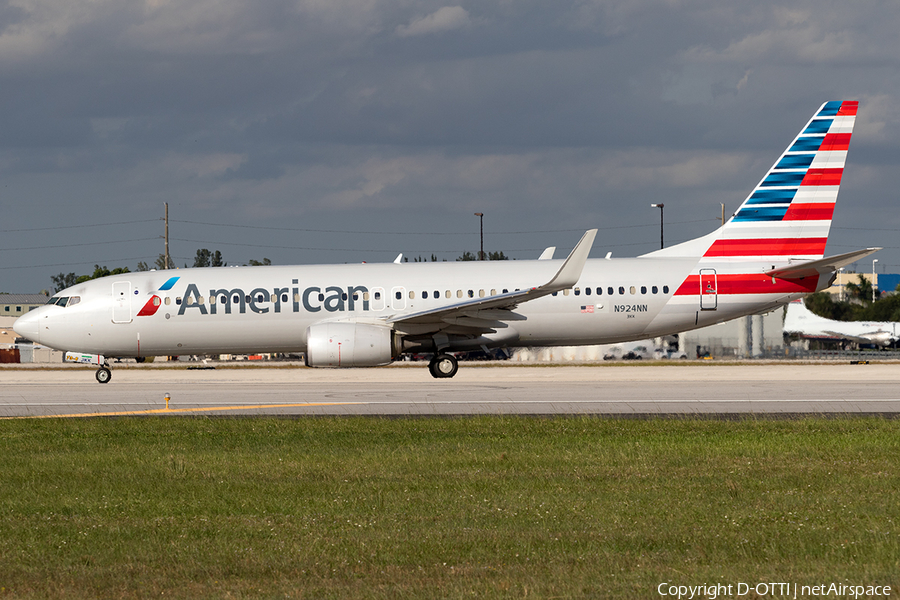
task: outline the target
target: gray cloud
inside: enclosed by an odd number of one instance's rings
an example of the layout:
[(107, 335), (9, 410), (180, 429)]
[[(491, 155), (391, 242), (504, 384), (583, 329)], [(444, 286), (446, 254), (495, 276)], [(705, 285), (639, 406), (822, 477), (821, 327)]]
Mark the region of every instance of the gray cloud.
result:
[[(705, 233), (714, 226), (721, 201), (733, 211), (809, 116), (826, 99), (860, 99), (861, 108), (829, 250), (837, 252), (875, 244), (889, 246), (896, 232), (865, 232), (864, 227), (900, 228), (892, 209), (900, 110), (897, 72), (899, 11), (889, 2), (862, 4), (802, 1), (787, 8), (775, 2), (721, 4), (710, 0), (595, 2), (389, 2), (385, 0), (278, 1), (261, 3), (227, 0), (70, 3), (62, 0), (0, 1), (0, 196), (4, 209), (5, 248), (152, 237), (162, 229), (153, 222), (94, 228), (9, 231), (156, 219), (167, 201), (174, 219), (263, 227), (374, 232), (358, 235), (181, 225), (176, 254), (192, 256), (196, 249), (218, 241), (232, 263), (267, 255), (278, 263), (391, 259), (400, 250), (452, 254), (473, 247), (474, 211), (481, 211), (498, 250), (519, 250), (524, 258), (544, 246), (573, 244), (580, 228), (604, 226), (596, 248), (629, 256), (655, 248), (657, 216), (648, 203), (664, 200), (672, 241)], [(63, 270), (85, 272), (96, 262), (155, 257), (162, 244), (147, 241), (72, 250), (4, 251), (1, 267), (68, 263), (72, 266), (0, 269), (0, 291), (29, 292), (49, 286), (49, 275)], [(900, 272), (900, 248), (882, 251), (879, 264)]]

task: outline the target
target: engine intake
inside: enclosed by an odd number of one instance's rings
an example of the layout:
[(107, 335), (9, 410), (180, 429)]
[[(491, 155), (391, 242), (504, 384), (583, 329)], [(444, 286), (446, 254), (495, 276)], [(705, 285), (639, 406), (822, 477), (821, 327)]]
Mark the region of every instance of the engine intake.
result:
[(379, 366), (389, 364), (395, 356), (394, 333), (391, 327), (382, 325), (350, 322), (324, 322), (311, 325), (307, 330), (307, 348), (305, 356), (306, 365), (312, 367), (362, 367)]

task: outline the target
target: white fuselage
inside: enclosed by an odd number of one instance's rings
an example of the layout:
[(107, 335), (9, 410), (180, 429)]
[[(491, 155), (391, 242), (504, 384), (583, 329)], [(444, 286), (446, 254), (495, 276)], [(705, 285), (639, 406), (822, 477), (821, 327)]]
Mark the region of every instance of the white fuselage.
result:
[[(276, 352), (304, 352), (308, 326), (323, 321), (381, 322), (390, 318), (538, 285), (553, 275), (562, 260), (202, 268), (132, 273), (89, 281), (58, 293), (56, 297), (79, 298), (67, 306), (47, 305), (33, 311), (19, 327), (32, 339), (53, 348), (118, 356)], [(496, 346), (578, 345), (612, 343), (675, 333), (774, 308), (819, 288), (819, 281), (787, 287), (780, 280), (761, 292), (721, 293), (724, 278), (702, 297), (699, 282), (689, 280), (693, 270), (696, 274), (697, 258), (588, 259), (576, 287), (517, 305), (514, 312), (523, 317), (482, 336), (459, 339), (447, 346), (449, 350)], [(704, 268), (723, 278), (737, 267), (727, 262), (715, 266), (706, 262)], [(399, 324), (396, 330), (415, 338), (415, 326)], [(168, 290), (159, 290), (171, 278), (177, 278)], [(746, 273), (746, 264), (736, 270)], [(760, 276), (763, 286), (769, 278)]]

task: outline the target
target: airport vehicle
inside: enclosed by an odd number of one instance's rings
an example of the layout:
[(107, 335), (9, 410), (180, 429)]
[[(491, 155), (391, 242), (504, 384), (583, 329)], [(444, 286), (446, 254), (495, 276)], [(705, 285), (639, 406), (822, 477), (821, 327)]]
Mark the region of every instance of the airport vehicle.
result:
[(848, 322), (831, 320), (812, 313), (801, 299), (788, 303), (784, 323), (784, 332), (798, 335), (804, 338), (830, 340), (846, 340), (862, 344), (869, 344), (883, 347), (891, 345), (900, 339), (900, 323), (889, 322), (853, 321)]
[(62, 290), (46, 304), (15, 321), (18, 334), (54, 348), (76, 351), (98, 363), (97, 380), (105, 383), (111, 376), (105, 358), (189, 354), (305, 352), (306, 363), (313, 367), (362, 367), (386, 365), (406, 353), (434, 353), (428, 367), (435, 378), (454, 377), (459, 365), (451, 352), (499, 347), (604, 344), (662, 336), (767, 311), (829, 286), (837, 269), (877, 251), (876, 247), (823, 259), (858, 102), (826, 102), (807, 123), (728, 222), (711, 234), (634, 258), (587, 260), (597, 231), (587, 231), (565, 260), (553, 260), (549, 248), (539, 260), (206, 268), (129, 273), (90, 281)]

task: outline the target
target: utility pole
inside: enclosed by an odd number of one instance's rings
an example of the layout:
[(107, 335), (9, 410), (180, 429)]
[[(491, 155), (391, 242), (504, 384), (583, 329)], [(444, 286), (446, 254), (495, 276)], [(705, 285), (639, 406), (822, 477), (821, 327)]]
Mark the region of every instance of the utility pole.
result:
[(165, 206), (165, 256), (164, 260), (165, 264), (165, 269), (168, 270), (169, 268), (169, 231), (168, 227), (169, 223), (168, 212), (168, 204), (166, 201)]
[(721, 207), (721, 223), (723, 227), (725, 224), (725, 216), (724, 203), (720, 203)]
[(663, 202), (658, 204), (651, 204), (651, 207), (660, 208), (660, 246), (661, 250), (664, 246), (663, 227), (663, 212), (664, 206)]
[(480, 221), (480, 247), (479, 260), (484, 261), (485, 257), (483, 246), (483, 213), (477, 212), (473, 214), (479, 217)]
[(873, 259), (872, 272), (872, 280), (871, 284), (872, 290), (872, 302), (874, 303), (876, 299), (876, 275), (875, 266), (879, 259)]

